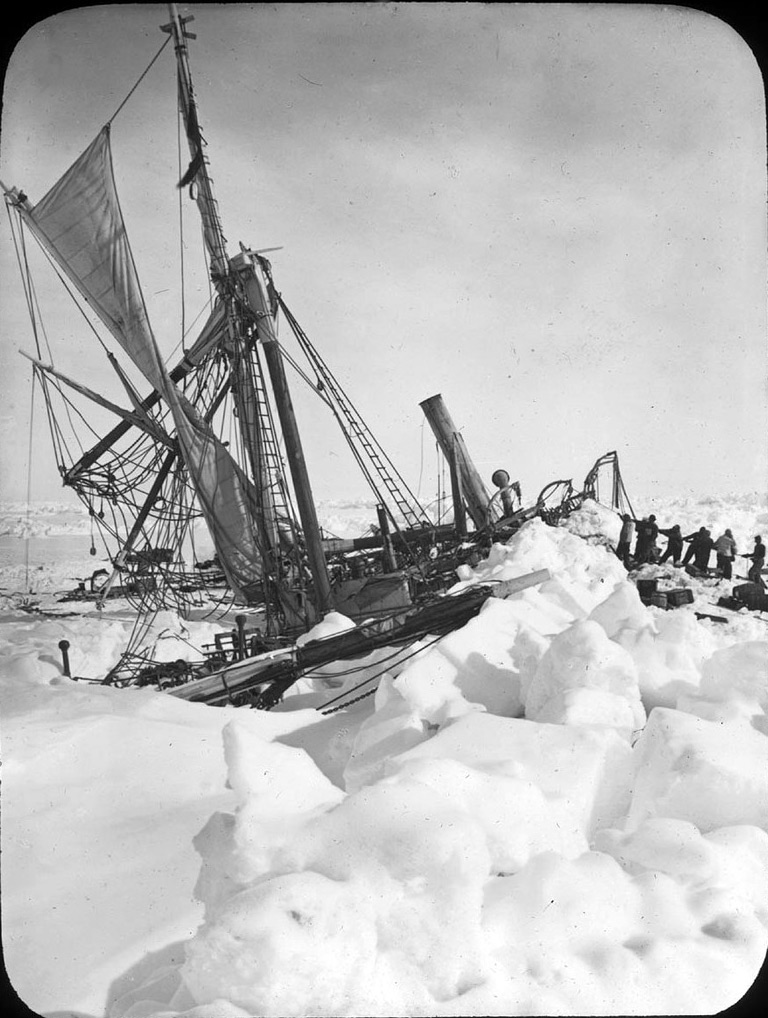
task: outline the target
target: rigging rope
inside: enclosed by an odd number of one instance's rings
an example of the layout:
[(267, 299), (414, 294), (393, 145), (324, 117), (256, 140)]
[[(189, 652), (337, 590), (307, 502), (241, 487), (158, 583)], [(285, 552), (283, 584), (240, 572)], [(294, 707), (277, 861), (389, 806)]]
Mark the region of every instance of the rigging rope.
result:
[(25, 541), (25, 586), (27, 591), (30, 592), (29, 579), (29, 533), (31, 502), (32, 453), (33, 445), (34, 406), (35, 394), (35, 386), (36, 372), (33, 371), (31, 396), (30, 405), (30, 413), (28, 447), (28, 455), (27, 500), (27, 513)]
[[(35, 235), (37, 243), (71, 300), (82, 316), (104, 351), (108, 353), (108, 348), (81, 304), (79, 300), (85, 300), (80, 295), (76, 296), (67, 279), (62, 273), (55, 261)], [(28, 274), (29, 272), (26, 253), (26, 245), (23, 245), (24, 251), (24, 263)], [(46, 345), (51, 362), (53, 364), (53, 356), (46, 336)], [(34, 289), (30, 282), (31, 294), (36, 305), (38, 304)], [(38, 344), (38, 358), (41, 354)], [(36, 342), (37, 337), (35, 332)]]
[(106, 123), (111, 125), (141, 83), (144, 78), (171, 40), (171, 35), (168, 35), (160, 48), (136, 82), (115, 111), (112, 116)]
[[(36, 354), (41, 358), (40, 332), (41, 330), (49, 356), (53, 359), (31, 274), (23, 226), (23, 222), (19, 218), (16, 229), (10, 207), (6, 203), (17, 261), (21, 277), (35, 344)], [(62, 466), (64, 459), (61, 450), (67, 446), (56, 423), (52, 408), (48, 380), (44, 375), (33, 368), (33, 391), (31, 409), (33, 414), (34, 400), (34, 379), (40, 373), (39, 380), (45, 401), (46, 411), (54, 444), (54, 451), (57, 456), (57, 463)], [(53, 386), (60, 390), (60, 385)], [(69, 418), (69, 410), (66, 406), (67, 412)], [(34, 424), (31, 419), (30, 426)], [(57, 446), (57, 434), (59, 442)]]
[[(114, 448), (107, 459), (83, 470), (72, 485), (89, 512), (91, 528), (96, 525), (106, 553), (110, 557), (105, 538), (120, 540), (120, 533), (129, 531), (147, 484), (157, 468), (158, 454), (144, 436), (140, 435), (125, 451), (118, 454)], [(34, 430), (35, 381), (39, 381), (42, 389), (58, 464), (62, 473), (72, 466), (75, 459), (67, 445), (73, 437), (82, 455), (84, 447), (79, 435), (83, 428), (98, 438), (97, 432), (67, 395), (60, 381), (53, 380), (41, 371), (34, 370), (33, 377), (28, 486), (28, 514), (31, 494), (31, 453)], [(163, 499), (163, 509), (150, 513), (141, 529), (141, 539), (149, 544), (159, 541), (171, 542), (175, 536), (179, 548), (192, 518), (198, 515), (189, 503), (188, 484), (177, 475), (173, 492), (178, 501), (169, 505)], [(15, 227), (16, 221), (9, 205), (8, 211), (32, 326), (37, 358), (42, 359), (43, 340), (51, 363), (54, 359), (42, 322), (29, 264), (23, 229)], [(46, 250), (40, 245), (49, 263), (101, 346), (106, 351), (107, 347), (68, 283)], [(107, 122), (111, 124), (123, 109), (171, 40), (170, 34)], [(185, 271), (182, 211), (180, 207), (182, 317), (180, 344), (185, 355), (187, 328), (184, 293)], [(55, 416), (52, 401), (57, 394), (62, 401), (69, 428), (66, 436)], [(165, 597), (158, 582), (158, 592), (151, 595), (154, 601)], [(170, 570), (154, 569), (164, 581)], [(161, 420), (168, 413), (155, 411), (152, 416)], [(27, 585), (29, 581), (29, 548), (27, 544)], [(186, 600), (182, 591), (175, 595), (178, 602)], [(193, 380), (199, 388), (201, 375), (199, 371)], [(206, 309), (205, 305), (195, 318), (195, 323)], [(212, 302), (209, 277), (209, 307)], [(92, 532), (91, 547), (95, 551)]]
[[(318, 711), (324, 714), (331, 713), (341, 709), (349, 704), (345, 703), (332, 710), (325, 710), (332, 704), (354, 692), (370, 682), (384, 674), (390, 669), (384, 668), (358, 683), (350, 689), (345, 691), (330, 699), (326, 703), (315, 708)], [(413, 657), (442, 640), (445, 634), (441, 634), (429, 640), (426, 644), (422, 644), (410, 653), (405, 655), (401, 660), (405, 661)], [(373, 689), (370, 693), (375, 692)]]
[[(184, 253), (183, 208), (182, 190), (178, 189), (179, 248), (180, 272), (181, 332), (181, 344), (182, 352), (186, 357), (186, 349), (184, 344), (185, 334), (185, 276)], [(181, 111), (177, 105), (177, 147), (179, 180), (183, 175), (181, 129)]]
[(424, 418), (421, 423), (420, 436), (420, 457), (419, 476), (417, 488), (416, 497), (418, 500), (420, 498), (423, 473), (424, 459), (424, 427), (426, 422)]
[[(373, 435), (335, 377), (314, 346), (278, 292), (274, 290), (274, 285), (268, 265), (262, 263), (270, 289), (274, 292), (277, 305), (282, 311), (303, 352), (314, 368), (319, 384), (313, 388), (320, 393), (320, 385), (331, 394), (326, 398), (329, 406), (331, 398), (336, 409), (335, 413), (350, 446), (360, 444), (395, 501), (407, 523), (409, 514), (413, 514), (414, 520), (421, 518), (423, 523), (428, 523), (417, 500), (378, 441)], [(387, 503), (371, 478), (368, 482), (379, 501)], [(342, 412), (351, 426), (352, 435), (347, 433), (347, 428), (340, 422)], [(392, 511), (388, 509), (390, 517), (397, 530), (400, 528)]]
[[(358, 664), (350, 668), (339, 671), (334, 670), (332, 674), (333, 680), (341, 677), (360, 673), (371, 667), (372, 663)], [(404, 646), (397, 646), (391, 653), (387, 654), (374, 663), (380, 665), (387, 661), (391, 661), (403, 654)], [(321, 664), (310, 670), (302, 673), (302, 678), (313, 678), (317, 677), (322, 678), (322, 670), (327, 667), (327, 664)], [(395, 618), (400, 613), (400, 609), (396, 612), (392, 612), (389, 617)], [(407, 656), (402, 659), (407, 659)]]
[(14, 243), (14, 247), (30, 318), (38, 357), (41, 355), (36, 319), (34, 313), (35, 302), (32, 293), (32, 283), (23, 231), (23, 224), (21, 219), (15, 220), (10, 205), (6, 200), (6, 211), (9, 218), (9, 222)]

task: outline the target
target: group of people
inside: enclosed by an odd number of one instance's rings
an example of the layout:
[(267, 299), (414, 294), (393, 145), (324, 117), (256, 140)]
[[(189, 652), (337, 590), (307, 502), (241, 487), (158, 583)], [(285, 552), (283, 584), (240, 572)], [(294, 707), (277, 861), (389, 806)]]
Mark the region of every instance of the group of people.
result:
[[(666, 529), (659, 527), (653, 514), (639, 520), (634, 519), (628, 514), (624, 514), (616, 553), (627, 569), (649, 562), (662, 564), (671, 558), (675, 566), (687, 566), (692, 561), (695, 568), (702, 571), (708, 570), (712, 551), (716, 552), (716, 567), (725, 579), (731, 579), (733, 563), (738, 554), (736, 544), (730, 529), (726, 529), (717, 539), (713, 539), (710, 530), (703, 526), (697, 531), (684, 537), (678, 524)], [(747, 579), (765, 586), (761, 575), (765, 562), (765, 546), (758, 534), (753, 550), (740, 556), (752, 562)], [(657, 545), (658, 535), (667, 536), (667, 547), (662, 556)], [(634, 554), (631, 549), (636, 527)], [(685, 543), (689, 545), (683, 556)]]

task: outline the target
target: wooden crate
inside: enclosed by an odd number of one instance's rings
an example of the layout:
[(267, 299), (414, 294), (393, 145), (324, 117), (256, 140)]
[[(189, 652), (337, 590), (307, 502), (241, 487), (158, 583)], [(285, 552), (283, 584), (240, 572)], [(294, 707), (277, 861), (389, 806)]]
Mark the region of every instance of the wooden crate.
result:
[(656, 579), (637, 579), (636, 584), (641, 601), (646, 604), (650, 603), (650, 598), (656, 593), (658, 580)]
[(732, 591), (733, 597), (737, 599), (744, 604), (751, 610), (758, 610), (763, 611), (768, 610), (768, 594), (764, 588), (759, 584), (750, 582), (735, 586)]

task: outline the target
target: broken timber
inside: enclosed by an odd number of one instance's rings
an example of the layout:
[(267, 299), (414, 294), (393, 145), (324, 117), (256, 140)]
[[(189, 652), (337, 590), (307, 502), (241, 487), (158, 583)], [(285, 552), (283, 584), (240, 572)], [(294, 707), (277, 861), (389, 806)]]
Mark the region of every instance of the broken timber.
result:
[[(334, 661), (361, 657), (380, 647), (411, 643), (428, 635), (441, 635), (462, 627), (479, 613), (484, 603), (491, 597), (505, 597), (546, 581), (550, 578), (549, 570), (543, 569), (493, 585), (488, 584), (473, 586), (454, 595), (448, 595), (424, 607), (397, 617), (369, 623), (327, 638), (285, 648), (251, 657), (180, 686), (169, 688), (168, 693), (179, 698), (211, 705), (225, 705), (232, 702), (235, 695), (252, 694), (252, 706), (269, 708), (279, 701), (284, 691), (304, 674)], [(258, 693), (256, 687), (266, 687)]]

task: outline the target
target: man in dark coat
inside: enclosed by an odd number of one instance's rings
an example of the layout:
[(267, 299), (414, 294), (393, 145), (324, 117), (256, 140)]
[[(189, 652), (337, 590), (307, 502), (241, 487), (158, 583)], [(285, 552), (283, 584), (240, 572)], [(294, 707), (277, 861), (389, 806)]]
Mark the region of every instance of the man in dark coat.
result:
[(741, 556), (752, 560), (752, 564), (748, 573), (748, 580), (766, 587), (761, 575), (765, 560), (765, 546), (760, 535), (755, 537), (755, 545), (751, 553), (747, 553)]
[(651, 514), (648, 518), (634, 521), (637, 526), (637, 539), (635, 549), (635, 559), (638, 564), (648, 562), (653, 560), (656, 546), (655, 542), (659, 532), (655, 515)]
[(697, 569), (704, 571), (708, 569), (710, 556), (715, 544), (711, 537), (711, 532), (706, 528), (703, 534), (694, 539), (693, 544), (695, 546), (694, 557), (694, 564)]
[(631, 517), (626, 513), (622, 515), (622, 525), (615, 553), (627, 569), (629, 569), (629, 562), (631, 543), (634, 531), (634, 523)]
[(662, 556), (659, 563), (663, 563), (671, 557), (674, 565), (678, 566), (683, 553), (683, 537), (681, 531), (680, 525), (677, 524), (668, 529), (660, 528), (659, 532), (668, 538), (668, 544), (663, 556)]
[(698, 531), (684, 537), (683, 542), (689, 542), (689, 546), (685, 554), (683, 561), (683, 566), (685, 566), (693, 559), (696, 552), (697, 544), (696, 542), (702, 540), (706, 532), (706, 528), (702, 526)]

